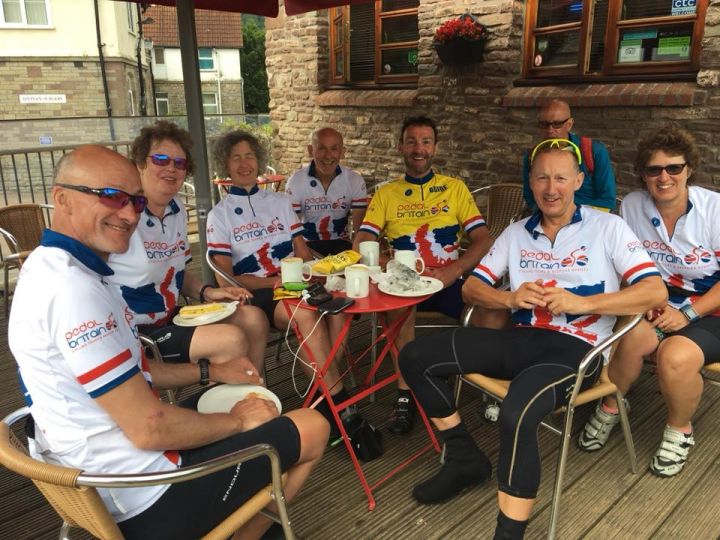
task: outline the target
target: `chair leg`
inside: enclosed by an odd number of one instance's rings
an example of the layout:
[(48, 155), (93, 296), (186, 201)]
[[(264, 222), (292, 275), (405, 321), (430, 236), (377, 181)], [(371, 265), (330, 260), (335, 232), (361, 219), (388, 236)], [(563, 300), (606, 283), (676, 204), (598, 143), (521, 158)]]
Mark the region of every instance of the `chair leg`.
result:
[(71, 530), (71, 526), (67, 523), (63, 522), (59, 532), (58, 539), (59, 540), (71, 540), (71, 536), (70, 534)]
[(633, 440), (630, 428), (629, 419), (625, 402), (622, 396), (619, 392), (616, 392), (616, 397), (625, 441), (630, 461), (631, 469), (634, 475), (638, 473), (637, 459)]
[[(377, 345), (376, 341), (377, 337), (378, 322), (378, 318), (377, 313), (372, 313), (370, 320), (371, 330), (371, 343), (372, 343), (370, 359), (371, 364), (370, 367), (372, 370), (375, 365), (377, 358)], [(376, 397), (374, 393), (369, 396), (370, 403), (375, 402)], [(374, 376), (370, 382), (371, 385), (375, 383), (375, 379)]]
[(561, 437), (561, 444), (557, 467), (556, 476), (551, 509), (551, 514), (548, 535), (548, 540), (553, 540), (556, 533), (556, 529), (560, 507), (559, 506), (561, 496), (568, 451), (569, 450), (572, 428), (572, 422), (574, 414), (574, 406), (568, 403), (563, 430)]

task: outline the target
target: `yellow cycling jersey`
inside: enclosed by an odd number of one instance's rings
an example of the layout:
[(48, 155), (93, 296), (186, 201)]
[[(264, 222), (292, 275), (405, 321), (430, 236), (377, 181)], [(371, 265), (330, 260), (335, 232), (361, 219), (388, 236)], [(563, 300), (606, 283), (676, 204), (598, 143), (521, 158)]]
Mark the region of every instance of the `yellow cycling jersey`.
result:
[(472, 230), (487, 225), (464, 181), (432, 172), (420, 179), (409, 177), (399, 178), (379, 187), (372, 198), (360, 230), (377, 236), (384, 235), (396, 250), (414, 250), (427, 267), (442, 267), (459, 258), (459, 241), (463, 231), (468, 235)]

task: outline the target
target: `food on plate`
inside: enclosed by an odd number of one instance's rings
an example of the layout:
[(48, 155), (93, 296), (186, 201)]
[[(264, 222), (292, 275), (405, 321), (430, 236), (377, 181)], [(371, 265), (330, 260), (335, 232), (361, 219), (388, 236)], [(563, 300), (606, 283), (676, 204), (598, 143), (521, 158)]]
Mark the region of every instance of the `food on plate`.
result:
[(246, 396), (246, 398), (249, 397), (267, 400), (268, 401), (273, 401), (269, 396), (256, 392), (249, 392)]
[(211, 313), (221, 311), (225, 308), (225, 305), (221, 303), (209, 303), (211, 304), (184, 306), (180, 309), (179, 313), (182, 317), (187, 318), (192, 318)]
[(347, 267), (358, 262), (361, 258), (360, 253), (352, 250), (346, 250), (337, 254), (327, 256), (315, 262), (312, 267), (313, 272), (321, 274), (329, 274), (341, 271)]

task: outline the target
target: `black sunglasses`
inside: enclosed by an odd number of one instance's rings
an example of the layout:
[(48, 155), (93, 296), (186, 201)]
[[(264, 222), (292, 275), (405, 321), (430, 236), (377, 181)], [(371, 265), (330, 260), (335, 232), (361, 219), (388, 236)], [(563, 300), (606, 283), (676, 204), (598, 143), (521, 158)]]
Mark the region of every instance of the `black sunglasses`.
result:
[(551, 127), (554, 129), (559, 129), (566, 123), (570, 120), (570, 116), (564, 120), (560, 121), (538, 121), (537, 125), (541, 129), (547, 129)]
[(131, 202), (136, 213), (140, 213), (146, 208), (148, 200), (145, 196), (139, 195), (131, 195), (121, 190), (114, 188), (91, 188), (86, 186), (57, 183), (55, 185), (63, 188), (78, 191), (83, 193), (96, 195), (102, 204), (113, 209), (120, 209)]
[(664, 170), (670, 175), (679, 175), (684, 169), (687, 165), (687, 162), (677, 164), (670, 164), (666, 166), (647, 166), (643, 168), (643, 175), (650, 177), (657, 177), (661, 175)]

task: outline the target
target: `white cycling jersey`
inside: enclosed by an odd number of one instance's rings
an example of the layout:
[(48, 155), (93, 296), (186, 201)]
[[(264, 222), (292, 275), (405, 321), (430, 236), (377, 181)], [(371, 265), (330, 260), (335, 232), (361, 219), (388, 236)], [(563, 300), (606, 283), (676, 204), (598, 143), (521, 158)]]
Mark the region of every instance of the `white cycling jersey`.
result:
[[(140, 373), (151, 384), (149, 368), (142, 354), (133, 315), (114, 286), (107, 280), (113, 271), (94, 252), (75, 240), (53, 231), (45, 231), (41, 244), (30, 256), (22, 268), (15, 293), (8, 331), (9, 344), (19, 367), (21, 386), (35, 423), (35, 437), (31, 446), (34, 456), (47, 462), (99, 473), (131, 473), (173, 470), (179, 463), (179, 453), (144, 450), (136, 448), (109, 414), (95, 400)], [(138, 488), (98, 489), (100, 496), (116, 521), (123, 521), (137, 515), (152, 505), (170, 487), (166, 485)]]
[(227, 255), (232, 258), (233, 271), (235, 275), (250, 274), (262, 277), (268, 277), (279, 272), (281, 259), (291, 255), (293, 251), (292, 240), (303, 233), (303, 227), (292, 208), (290, 200), (287, 195), (259, 189), (256, 185), (248, 191), (242, 188), (232, 186), (228, 195), (208, 213), (207, 232), (208, 249), (211, 254)]
[(121, 254), (111, 254), (108, 263), (115, 274), (108, 278), (118, 286), (124, 299), (136, 315), (136, 323), (143, 325), (151, 324), (161, 326), (168, 324), (175, 311), (182, 288), (186, 264), (192, 259), (187, 233), (187, 213), (180, 198), (174, 198), (168, 205), (165, 215), (161, 218), (155, 216), (147, 209), (142, 213), (136, 230), (132, 236), (128, 250)]
[(304, 225), (304, 236), (308, 241), (343, 239), (348, 240), (350, 236), (347, 225), (350, 211), (367, 208), (369, 199), (365, 182), (360, 174), (346, 167), (337, 167), (336, 174), (326, 191), (316, 174), (314, 160), (311, 164), (295, 172), (289, 179), (286, 186), (286, 192), (290, 197), (293, 207)]
[[(720, 194), (695, 186), (690, 186), (687, 212), (678, 219), (671, 237), (648, 191), (638, 191), (628, 194), (622, 202), (621, 211), (623, 217), (641, 241), (643, 246), (657, 266), (666, 284), (672, 287), (686, 291), (687, 294), (677, 294), (670, 290), (669, 304), (678, 309), (702, 295), (720, 281)], [(720, 311), (713, 314), (720, 315)]]
[[(541, 280), (544, 286), (559, 287), (581, 296), (618, 292), (622, 278), (631, 284), (649, 276), (659, 274), (640, 242), (623, 220), (617, 216), (579, 206), (570, 223), (559, 230), (553, 243), (543, 232), (540, 213), (510, 225), (503, 232), (473, 272), (474, 276), (492, 285), (508, 273), (511, 291), (518, 289), (522, 283)], [(593, 345), (610, 335), (615, 321), (614, 316), (592, 314), (570, 315), (553, 315), (547, 308), (537, 307), (533, 309), (518, 309), (511, 314), (514, 325), (538, 327), (562, 332), (579, 338)]]

